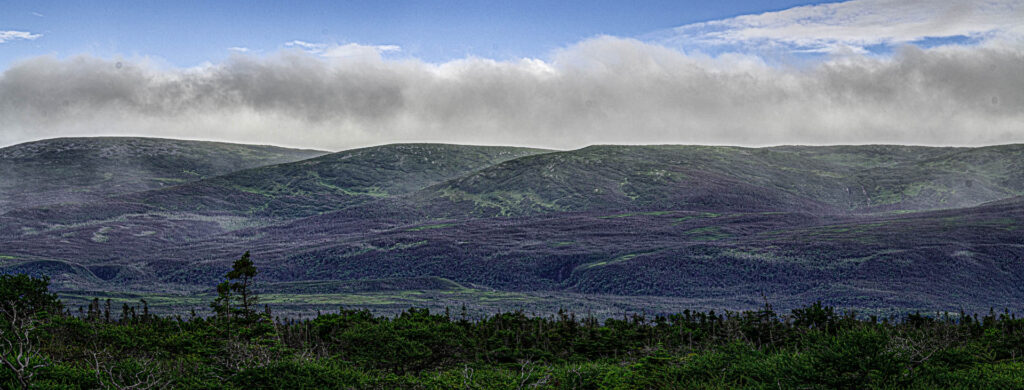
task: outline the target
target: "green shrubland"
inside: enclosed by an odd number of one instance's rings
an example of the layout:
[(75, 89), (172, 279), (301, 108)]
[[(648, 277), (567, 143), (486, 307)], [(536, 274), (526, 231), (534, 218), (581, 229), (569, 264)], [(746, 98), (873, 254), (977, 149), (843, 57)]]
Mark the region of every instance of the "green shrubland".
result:
[(934, 317), (912, 314), (894, 322), (839, 311), (819, 303), (783, 314), (768, 307), (749, 312), (685, 312), (668, 315), (636, 315), (600, 320), (563, 311), (545, 318), (512, 311), (473, 319), (463, 308), (438, 313), (413, 307), (393, 317), (377, 316), (365, 310), (340, 310), (304, 320), (282, 319), (257, 306), (259, 298), (251, 283), (258, 273), (247, 255), (238, 260), (219, 286), (211, 315), (163, 316), (150, 315), (147, 302), (116, 307), (98, 298), (75, 314), (48, 291), (48, 280), (22, 275), (0, 275), (2, 358), (0, 384), (7, 388), (63, 389), (68, 388), (190, 388), (213, 389), (290, 388), (550, 388), (555, 389), (724, 388), (1024, 388), (1024, 320), (1007, 313), (990, 313), (981, 317), (963, 314)]

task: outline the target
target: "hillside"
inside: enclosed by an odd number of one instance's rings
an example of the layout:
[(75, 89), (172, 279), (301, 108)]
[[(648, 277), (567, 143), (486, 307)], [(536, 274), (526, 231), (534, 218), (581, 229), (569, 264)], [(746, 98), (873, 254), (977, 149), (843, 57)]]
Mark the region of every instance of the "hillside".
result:
[(166, 210), (208, 213), (224, 213), (287, 218), (302, 217), (328, 211), (337, 210), (383, 198), (405, 194), (506, 161), (546, 151), (540, 149), (432, 144), (396, 144), (339, 152), (304, 161), (246, 170), (182, 186), (125, 197), (127, 201), (147, 204)]
[[(0, 216), (0, 234), (13, 252), (61, 258), (73, 253), (82, 261), (96, 258), (105, 259), (151, 253), (154, 248), (190, 243), (232, 230), (261, 226), (387, 199), (517, 157), (545, 152), (537, 149), (448, 145), (408, 144), (365, 148), (331, 154), (303, 161), (238, 171), (226, 175), (166, 188), (123, 195), (79, 204), (55, 205), (15, 210)], [(372, 210), (367, 214), (376, 214), (387, 210)]]
[[(300, 161), (241, 170), (175, 186), (114, 196), (80, 204), (17, 209), (0, 216), (0, 270), (52, 274), (59, 289), (165, 292), (203, 290), (217, 281), (239, 253), (252, 250), (264, 282), (287, 287), (286, 292), (365, 298), (368, 290), (334, 287), (334, 282), (374, 281), (365, 286), (388, 286), (386, 302), (409, 299), (402, 289), (463, 297), (479, 294), (516, 294), (513, 302), (536, 302), (546, 308), (574, 305), (627, 308), (669, 310), (677, 306), (755, 308), (767, 298), (783, 307), (796, 307), (821, 299), (840, 306), (876, 310), (983, 310), (993, 306), (1024, 310), (1024, 197), (1023, 144), (975, 148), (940, 148), (880, 145), (813, 147), (597, 146), (561, 152), (516, 148), (420, 144), (401, 144), (351, 150)], [(426, 288), (423, 280), (447, 280), (452, 284)]]
[(348, 280), (436, 276), (469, 286), (485, 286), (503, 291), (544, 291), (623, 296), (651, 296), (710, 299), (728, 303), (728, 307), (756, 307), (766, 297), (784, 307), (797, 306), (820, 299), (850, 307), (885, 309), (911, 308), (957, 310), (960, 306), (980, 310), (989, 305), (1019, 309), (1024, 293), (1024, 199), (1016, 198), (973, 208), (866, 216), (823, 217), (805, 213), (665, 211), (611, 214), (599, 213), (559, 213), (520, 218), (449, 219), (407, 224), (369, 220), (353, 221), (346, 215), (327, 214), (272, 228), (239, 231), (187, 249), (169, 248), (159, 256), (186, 260), (152, 262), (149, 267), (160, 267), (160, 283), (216, 282), (217, 270), (224, 269), (233, 253), (248, 249), (260, 254), (265, 281)]
[(61, 138), (25, 143), (0, 149), (0, 213), (15, 209), (58, 203), (93, 201), (110, 196), (167, 187), (254, 167), (302, 160), (324, 154), (320, 151), (289, 149), (280, 147), (146, 138), (112, 137)]
[(596, 146), (573, 151), (538, 155), (507, 162), (432, 188), (418, 196), (417, 202), (429, 204), (441, 214), (452, 207), (480, 216), (528, 215), (544, 212), (601, 210), (646, 210), (679, 209), (714, 211), (799, 211), (833, 214), (968, 207), (1024, 193), (1024, 144), (970, 149), (869, 145), (865, 146), (751, 148), (692, 146)]
[(396, 144), (345, 151), (296, 162), (242, 170), (219, 176), (165, 188), (116, 196), (85, 203), (27, 208), (13, 211), (4, 215), (7, 227), (16, 225), (38, 231), (126, 218), (142, 218), (179, 219), (209, 221), (213, 218), (242, 226), (268, 219), (276, 220), (309, 216), (407, 193), (505, 161), (528, 155), (547, 152), (539, 149), (426, 144)]

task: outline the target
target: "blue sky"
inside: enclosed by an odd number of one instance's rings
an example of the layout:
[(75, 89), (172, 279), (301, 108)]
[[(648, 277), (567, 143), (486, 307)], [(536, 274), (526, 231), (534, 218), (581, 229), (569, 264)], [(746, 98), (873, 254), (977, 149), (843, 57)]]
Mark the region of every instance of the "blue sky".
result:
[(178, 67), (194, 66), (209, 61), (220, 61), (229, 55), (231, 47), (246, 48), (255, 53), (275, 52), (294, 40), (325, 44), (397, 45), (402, 48), (400, 54), (436, 63), (472, 55), (501, 60), (523, 57), (545, 58), (551, 51), (597, 35), (633, 37), (692, 23), (781, 9), (814, 2), (787, 0), (703, 1), (541, 1), (531, 0), (497, 1), (358, 1), (357, 2), (211, 1), (0, 1), (0, 30), (22, 31), (42, 35), (36, 39), (11, 41), (0, 45), (0, 68), (5, 68), (15, 60), (40, 55), (68, 56), (86, 54), (109, 58), (117, 56), (158, 58)]
[(0, 146), (59, 136), (129, 135), (260, 143), (333, 150), (395, 142), (440, 142), (570, 148), (602, 143), (668, 143), (745, 145), (890, 143), (934, 145), (983, 145), (1024, 141), (1024, 0), (855, 0), (815, 3), (788, 1), (490, 1), (240, 2), (130, 1), (0, 2)]

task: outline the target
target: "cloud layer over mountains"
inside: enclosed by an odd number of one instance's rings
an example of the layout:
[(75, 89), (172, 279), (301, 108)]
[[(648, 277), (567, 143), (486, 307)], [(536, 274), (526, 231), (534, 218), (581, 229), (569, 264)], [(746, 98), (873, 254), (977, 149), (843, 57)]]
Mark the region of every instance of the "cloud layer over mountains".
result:
[(64, 59), (37, 57), (15, 64), (0, 75), (0, 145), (59, 136), (124, 134), (268, 143), (333, 150), (382, 143), (423, 141), (523, 145), (569, 148), (598, 143), (698, 143), (743, 145), (865, 143), (958, 144), (970, 145), (1024, 142), (1024, 48), (1017, 42), (991, 42), (972, 46), (900, 47), (893, 56), (849, 53), (802, 65), (767, 65), (757, 55), (723, 54), (712, 57), (630, 39), (599, 36), (558, 51), (547, 60), (525, 59), (509, 61), (469, 58), (438, 64), (380, 55), (398, 48), (348, 45), (343, 56), (327, 57), (292, 48), (263, 57), (237, 53), (224, 62), (190, 69), (167, 68), (147, 60), (116, 60), (82, 56)]

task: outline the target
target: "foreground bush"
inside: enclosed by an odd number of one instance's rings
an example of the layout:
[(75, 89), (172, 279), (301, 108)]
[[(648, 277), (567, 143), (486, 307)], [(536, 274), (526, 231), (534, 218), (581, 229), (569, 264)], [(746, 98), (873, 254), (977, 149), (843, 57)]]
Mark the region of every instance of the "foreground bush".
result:
[[(737, 313), (684, 313), (667, 316), (639, 316), (615, 319), (576, 318), (568, 312), (548, 317), (531, 317), (519, 312), (499, 314), (476, 320), (412, 308), (393, 318), (375, 316), (367, 311), (341, 310), (305, 321), (275, 320), (251, 307), (256, 298), (245, 283), (223, 284), (212, 317), (173, 318), (150, 315), (145, 304), (116, 308), (98, 300), (75, 316), (62, 308), (47, 288), (47, 280), (21, 276), (0, 276), (2, 359), (0, 386), (7, 388), (185, 388), (208, 389), (294, 388), (549, 388), (553, 389), (726, 388), (1024, 388), (1024, 321), (1006, 313), (974, 317), (964, 315), (936, 318), (914, 315), (892, 322), (861, 318), (817, 304), (782, 315), (768, 309)], [(244, 302), (231, 297), (232, 289), (246, 293)]]

